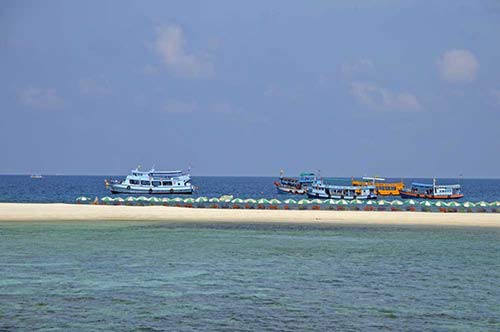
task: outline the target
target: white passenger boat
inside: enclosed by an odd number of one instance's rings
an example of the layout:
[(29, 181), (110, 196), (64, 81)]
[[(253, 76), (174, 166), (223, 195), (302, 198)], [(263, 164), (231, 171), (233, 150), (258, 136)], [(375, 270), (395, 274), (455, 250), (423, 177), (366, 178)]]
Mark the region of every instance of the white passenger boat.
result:
[(123, 181), (115, 180), (105, 180), (106, 187), (113, 193), (134, 194), (192, 194), (194, 190), (194, 187), (191, 183), (191, 178), (189, 174), (178, 170), (172, 171), (156, 171), (154, 168), (149, 171), (142, 171), (138, 168), (135, 168)]
[(377, 195), (375, 192), (376, 189), (375, 186), (354, 186), (334, 185), (326, 184), (321, 180), (317, 180), (315, 183), (308, 187), (307, 196), (311, 198), (336, 199), (354, 200), (355, 199), (365, 200), (372, 199), (377, 199)]

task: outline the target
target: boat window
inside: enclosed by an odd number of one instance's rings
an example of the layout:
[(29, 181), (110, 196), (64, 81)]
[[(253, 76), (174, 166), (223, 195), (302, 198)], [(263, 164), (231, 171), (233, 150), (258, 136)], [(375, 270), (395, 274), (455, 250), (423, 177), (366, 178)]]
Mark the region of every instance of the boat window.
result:
[(172, 185), (172, 181), (163, 181), (163, 186), (171, 186)]
[(141, 183), (141, 185), (145, 185), (149, 186), (150, 185), (150, 181), (142, 180)]
[(152, 185), (155, 187), (160, 186), (161, 185), (161, 181), (152, 181)]
[(139, 184), (139, 181), (137, 180), (130, 179), (129, 182), (130, 184), (137, 185)]

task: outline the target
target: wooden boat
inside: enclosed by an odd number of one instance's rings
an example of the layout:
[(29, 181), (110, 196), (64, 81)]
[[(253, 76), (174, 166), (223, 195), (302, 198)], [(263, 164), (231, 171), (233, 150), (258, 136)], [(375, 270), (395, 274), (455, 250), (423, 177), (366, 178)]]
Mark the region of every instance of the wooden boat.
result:
[(322, 180), (318, 180), (308, 188), (307, 194), (309, 198), (332, 199), (339, 199), (352, 200), (356, 199), (365, 200), (377, 199), (377, 196), (375, 192), (375, 187), (371, 185), (367, 186), (354, 186), (332, 185), (327, 184)]
[(411, 198), (434, 199), (456, 199), (464, 197), (464, 195), (461, 191), (461, 187), (460, 184), (446, 185), (437, 185), (435, 178), (432, 184), (412, 183), (411, 188), (402, 190), (401, 193), (401, 198)]
[(404, 189), (404, 184), (402, 181), (398, 182), (384, 182), (385, 180), (384, 178), (372, 177), (363, 177), (362, 180), (354, 180), (354, 177), (351, 182), (352, 186), (375, 186), (377, 195), (384, 196), (399, 196), (402, 189)]
[(284, 177), (284, 173), (285, 172), (281, 171), (279, 181), (273, 182), (279, 194), (295, 194), (302, 195), (307, 192), (307, 187), (314, 182), (315, 177), (315, 173), (304, 172), (300, 174), (298, 178)]

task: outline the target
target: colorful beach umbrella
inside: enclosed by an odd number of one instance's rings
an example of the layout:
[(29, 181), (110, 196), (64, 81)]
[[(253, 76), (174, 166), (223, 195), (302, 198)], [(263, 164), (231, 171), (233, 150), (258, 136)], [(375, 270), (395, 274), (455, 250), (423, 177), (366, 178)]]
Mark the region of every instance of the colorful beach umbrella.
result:
[(477, 206), (473, 203), (468, 201), (464, 203), (463, 202), (462, 206), (467, 208), (471, 208)]
[(323, 204), (328, 204), (335, 205), (339, 202), (336, 200), (332, 199), (328, 199), (324, 201), (323, 200)]
[(224, 202), (229, 202), (234, 198), (233, 195), (222, 195), (219, 199), (219, 201)]
[(237, 199), (234, 199), (230, 202), (232, 203), (239, 204), (244, 203), (244, 200), (239, 198), (235, 198)]

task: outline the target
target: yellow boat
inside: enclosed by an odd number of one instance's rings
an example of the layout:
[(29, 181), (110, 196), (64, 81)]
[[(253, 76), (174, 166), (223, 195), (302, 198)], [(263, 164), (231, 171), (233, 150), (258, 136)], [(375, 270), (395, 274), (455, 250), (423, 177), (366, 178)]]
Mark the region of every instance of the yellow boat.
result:
[(402, 181), (398, 182), (393, 182), (389, 183), (389, 182), (386, 183), (384, 178), (372, 177), (363, 177), (362, 180), (355, 180), (352, 177), (352, 186), (375, 186), (376, 190), (376, 194), (382, 196), (399, 196), (401, 191), (404, 187), (404, 183)]

